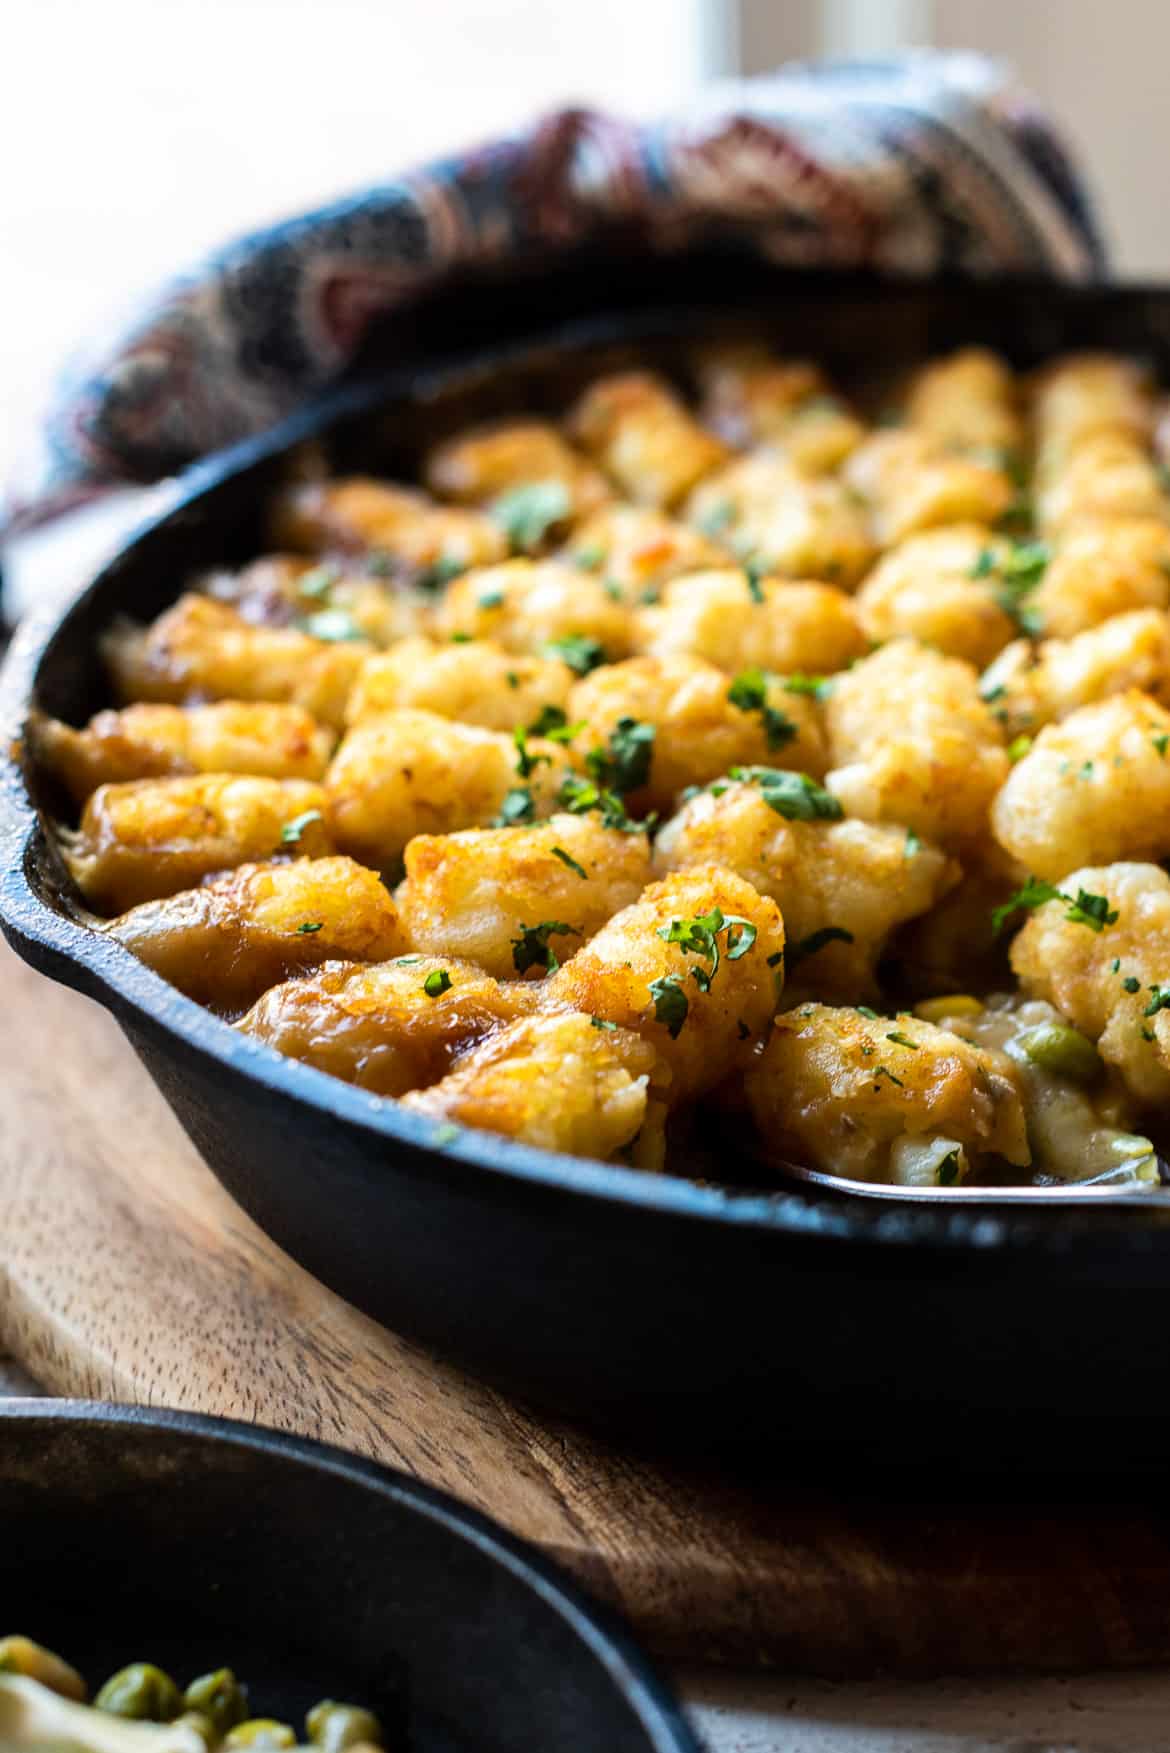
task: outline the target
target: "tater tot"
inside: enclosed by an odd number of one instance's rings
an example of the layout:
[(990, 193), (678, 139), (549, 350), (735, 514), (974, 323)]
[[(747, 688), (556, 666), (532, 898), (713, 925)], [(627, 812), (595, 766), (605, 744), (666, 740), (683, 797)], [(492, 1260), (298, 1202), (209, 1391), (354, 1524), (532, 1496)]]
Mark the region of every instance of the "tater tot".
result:
[(294, 627), (300, 632), (334, 641), (359, 636), (380, 647), (429, 629), (434, 605), (431, 592), (345, 568), (335, 560), (281, 553), (264, 556), (235, 573), (216, 571), (200, 580), (200, 589), (215, 601), (230, 606), (247, 623), (261, 627)]
[[(560, 813), (539, 826), (465, 831), (443, 836), (417, 835), (405, 849), (406, 877), (395, 895), (411, 946), (431, 954), (455, 954), (475, 962), (500, 979), (521, 975), (541, 976), (554, 960), (566, 961), (618, 910), (633, 902), (651, 879), (650, 851), (646, 835), (604, 827), (596, 814), (576, 815)], [(551, 922), (564, 929), (531, 936), (531, 930)]]
[[(62, 833), (64, 861), (87, 903), (100, 913), (113, 914), (193, 886), (207, 876), (294, 850), (315, 858), (334, 850), (324, 821), (325, 793), (320, 785), (298, 780), (281, 780), (219, 773), (187, 777), (149, 779), (101, 786), (87, 801), (78, 831)], [(295, 840), (287, 839), (295, 823)]]
[(1164, 612), (1150, 609), (1117, 615), (1067, 640), (1046, 640), (1034, 646), (1027, 640), (1014, 641), (984, 674), (980, 690), (1011, 736), (1034, 732), (1049, 722), (1116, 693), (1138, 688), (1165, 703), (1170, 694), (1170, 620)]
[(263, 995), (238, 1025), (244, 1033), (295, 1059), (379, 1095), (394, 1097), (439, 1081), (459, 1055), (532, 1009), (532, 997), (516, 983), (502, 985), (475, 965), (455, 959), (408, 954), (371, 965), (355, 965), (353, 961), (333, 961), (315, 973), (275, 987)]
[(279, 863), (246, 865), (202, 886), (137, 906), (105, 926), (105, 932), (188, 996), (227, 1013), (244, 1009), (269, 987), (328, 960), (379, 962), (408, 948), (393, 899), (375, 874), (343, 856)]
[(900, 636), (912, 638), (983, 668), (1016, 634), (1016, 625), (1003, 603), (1004, 589), (1001, 570), (1010, 557), (1013, 545), (978, 525), (959, 525), (930, 530), (910, 537), (885, 554), (862, 582), (855, 599), (860, 626), (871, 641), (882, 642)]
[(488, 565), (507, 556), (508, 542), (500, 526), (480, 511), (436, 505), (419, 491), (362, 476), (294, 485), (277, 498), (271, 518), (274, 540), (310, 554), (336, 552), (366, 554), (373, 550), (394, 575), (407, 579), (442, 579), (474, 566)]
[(1103, 1060), (1116, 1068), (1133, 1098), (1147, 1105), (1164, 1105), (1170, 1098), (1170, 877), (1155, 864), (1122, 862), (1082, 868), (1070, 872), (1060, 887), (1072, 901), (1081, 893), (1105, 897), (1117, 919), (1096, 931), (1074, 916), (1067, 900), (1052, 900), (1036, 908), (1016, 936), (1011, 947), (1011, 965), (1026, 992), (1049, 1001), (1080, 1031), (1096, 1041)]
[(677, 504), (697, 482), (726, 460), (726, 448), (697, 422), (664, 380), (651, 373), (632, 372), (602, 378), (588, 388), (568, 417), (568, 431), (636, 503), (667, 509)]
[(579, 670), (626, 655), (631, 648), (632, 628), (630, 610), (607, 591), (599, 578), (556, 560), (537, 562), (521, 559), (466, 574), (450, 586), (436, 613), (436, 630), (440, 638), (491, 640), (512, 652), (537, 656), (562, 655)]
[(808, 984), (844, 999), (872, 997), (877, 961), (891, 932), (907, 920), (926, 912), (959, 876), (958, 867), (936, 848), (908, 837), (904, 829), (846, 820), (791, 820), (769, 804), (767, 787), (740, 781), (697, 794), (662, 829), (655, 843), (654, 868), (661, 874), (695, 865), (719, 864), (733, 870), (780, 906), (787, 938), (786, 962), (789, 983)]
[(146, 703), (98, 713), (80, 730), (46, 717), (32, 720), (30, 734), (35, 754), (62, 782), (78, 804), (100, 785), (150, 777), (219, 771), (283, 778), (321, 779), (333, 748), (334, 736), (298, 706), (268, 703), (223, 702), (201, 706), (184, 707)]
[(724, 567), (677, 578), (665, 586), (659, 606), (642, 609), (635, 618), (637, 649), (657, 657), (689, 651), (731, 673), (753, 666), (784, 673), (820, 674), (842, 668), (869, 648), (853, 600), (833, 585), (750, 578), (742, 569)]
[(726, 563), (725, 551), (694, 528), (652, 509), (616, 503), (602, 508), (578, 527), (561, 557), (601, 578), (605, 591), (630, 605), (656, 599), (662, 584), (680, 574)]
[(603, 475), (565, 440), (555, 426), (540, 420), (507, 420), (456, 435), (433, 450), (425, 463), (425, 480), (439, 496), (491, 509), (515, 547), (528, 551), (540, 550), (557, 535), (610, 499), (610, 489)]
[(205, 597), (187, 594), (146, 629), (126, 622), (115, 627), (102, 641), (102, 653), (121, 700), (187, 704), (208, 700), (267, 701), (299, 705), (324, 724), (337, 729), (343, 724), (348, 693), (370, 648), (366, 643), (353, 641), (327, 642), (290, 628), (271, 629), (247, 625), (231, 608)]
[(917, 532), (954, 523), (994, 524), (1010, 507), (1015, 491), (1007, 470), (988, 458), (953, 453), (929, 434), (905, 428), (876, 432), (849, 457), (842, 471), (844, 480), (872, 509), (875, 533), (882, 545), (892, 545)]
[(416, 834), (442, 834), (491, 823), (514, 789), (527, 792), (527, 813), (537, 817), (550, 815), (568, 762), (563, 746), (541, 739), (530, 741), (524, 754), (508, 735), (451, 720), (423, 711), (403, 709), (364, 719), (347, 732), (329, 768), (325, 785), (328, 821), (337, 847), (368, 866), (393, 874), (407, 844)]
[(849, 814), (871, 821), (900, 823), (950, 851), (979, 845), (986, 837), (988, 805), (1009, 770), (1001, 729), (979, 694), (977, 672), (961, 660), (945, 657), (909, 640), (895, 640), (834, 679), (825, 706), (831, 768), (825, 783)]
[(993, 1153), (1021, 1166), (1030, 1160), (1020, 1089), (990, 1055), (954, 1034), (908, 1015), (866, 1017), (855, 1010), (808, 1004), (777, 1017), (770, 1041), (746, 1078), (747, 1097), (755, 1124), (770, 1154), (853, 1179), (876, 1181), (896, 1179), (897, 1158), (907, 1145), (940, 1146), (943, 1159), (951, 1155), (948, 1181), (961, 1180), (981, 1156)]
[(686, 512), (688, 520), (760, 570), (786, 577), (826, 581), (848, 587), (861, 577), (873, 558), (874, 546), (864, 508), (851, 490), (836, 479), (807, 477), (780, 453), (769, 448), (748, 454), (709, 478), (691, 495)]
[(1034, 385), (1032, 413), (1041, 441), (1070, 445), (1101, 430), (1126, 430), (1139, 439), (1149, 436), (1153, 418), (1153, 396), (1147, 373), (1135, 362), (1116, 355), (1086, 353), (1061, 356), (1038, 374)]
[(1110, 863), (1122, 859), (1157, 859), (1170, 854), (1170, 713), (1146, 695), (1134, 689), (1077, 710), (1057, 724), (1048, 724), (1013, 768), (995, 800), (990, 818), (996, 839), (1023, 867), (1053, 882), (1081, 865)]
[(403, 708), (419, 709), (490, 729), (508, 731), (535, 723), (548, 708), (564, 710), (575, 674), (562, 660), (513, 654), (491, 640), (441, 644), (421, 638), (405, 640), (389, 651), (369, 658), (359, 674), (348, 703), (347, 722), (353, 724), (378, 713)]
[(588, 1016), (569, 1013), (526, 1017), (490, 1037), (460, 1061), (440, 1083), (404, 1098), (403, 1107), (445, 1122), (488, 1130), (536, 1147), (605, 1160), (633, 1145), (648, 1116), (647, 1081), (655, 1066), (654, 1048), (631, 1030), (598, 1030)]
[(1166, 609), (1170, 604), (1170, 526), (1151, 519), (1120, 519), (1075, 527), (1058, 539), (1040, 581), (1028, 597), (1028, 611), (1040, 630), (1051, 637), (1066, 639), (1097, 625), (1115, 615), (1140, 608)]
[(907, 423), (942, 443), (960, 448), (1011, 451), (1022, 443), (1023, 427), (1017, 407), (1014, 379), (1007, 363), (987, 349), (970, 347), (933, 361), (915, 374), (911, 382), (905, 408)]
[[(778, 907), (732, 871), (712, 864), (676, 872), (646, 889), (640, 899), (611, 918), (601, 931), (546, 981), (543, 990), (550, 1004), (563, 1004), (640, 1033), (653, 1043), (661, 1062), (654, 1083), (672, 1106), (696, 1098), (740, 1065), (770, 1024), (782, 975), (784, 928)], [(676, 939), (712, 916), (723, 921), (746, 920), (754, 930), (723, 922), (705, 935), (692, 936), (690, 950)]]
[(1038, 527), (1048, 536), (1084, 521), (1097, 521), (1115, 518), (1170, 518), (1170, 504), (1153, 457), (1145, 444), (1124, 431), (1101, 431), (1080, 440), (1070, 450), (1040, 451), (1037, 458), (1035, 504)]
[(815, 703), (807, 697), (788, 692), (779, 678), (752, 677), (758, 692), (736, 688), (735, 680), (703, 659), (680, 652), (671, 656), (635, 658), (594, 671), (570, 691), (569, 720), (585, 723), (574, 744), (579, 758), (585, 761), (594, 750), (604, 751), (625, 719), (653, 727), (647, 776), (629, 788), (638, 808), (669, 809), (678, 793), (690, 785), (701, 785), (739, 764), (781, 764), (818, 775), (824, 771), (824, 740)]
[(818, 474), (834, 471), (865, 435), (865, 427), (841, 400), (835, 396), (819, 367), (805, 360), (784, 361), (773, 358), (766, 347), (748, 345), (719, 348), (706, 353), (698, 363), (698, 375), (703, 395), (701, 411), (705, 423), (729, 444), (738, 449), (765, 442), (784, 455), (801, 473)]

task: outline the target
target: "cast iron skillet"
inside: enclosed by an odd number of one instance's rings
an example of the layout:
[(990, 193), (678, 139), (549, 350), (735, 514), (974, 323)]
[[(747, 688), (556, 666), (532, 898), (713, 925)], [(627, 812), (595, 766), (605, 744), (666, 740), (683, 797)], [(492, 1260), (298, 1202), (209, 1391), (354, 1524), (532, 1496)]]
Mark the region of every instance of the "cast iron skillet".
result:
[[(1163, 1299), (1170, 1271), (1170, 1232), (1164, 1211), (954, 1212), (770, 1192), (732, 1132), (714, 1169), (740, 1190), (547, 1155), (482, 1133), (458, 1137), (242, 1037), (72, 918), (70, 890), (37, 813), (57, 800), (13, 761), (0, 774), (0, 925), (26, 959), (111, 1009), (213, 1170), (242, 1205), (293, 1255), (361, 1308), (524, 1394), (572, 1414), (689, 1446), (719, 1444), (815, 1466), (1047, 1467), (1160, 1466), (1170, 1457)], [(1093, 344), (1143, 352), (1170, 378), (1170, 291), (1001, 284), (919, 286), (779, 273), (722, 253), (659, 264), (583, 261), (556, 277), (453, 289), (381, 340), (382, 376), (364, 378), (261, 440), (243, 445), (185, 476), (173, 510), (149, 524), (73, 604), (19, 634), (0, 692), (0, 748), (19, 737), (30, 701), (77, 723), (106, 700), (94, 639), (117, 611), (153, 617), (195, 569), (260, 551), (262, 506), (294, 441), (325, 436), (335, 465), (402, 475), (436, 434), (492, 412), (559, 407), (594, 372), (637, 356), (681, 369), (686, 337), (746, 322), (848, 374), (975, 340), (996, 345), (1024, 365), (1059, 349)]]
[(393, 1753), (699, 1753), (679, 1709), (622, 1629), (532, 1551), (481, 1516), (414, 1480), (334, 1449), (269, 1430), (187, 1414), (82, 1403), (33, 1400), (0, 1403), (0, 1593), (7, 1631), (20, 1630), (68, 1657), (93, 1684), (130, 1660), (153, 1660), (181, 1681), (225, 1664), (250, 1683), (252, 1707), (300, 1728), (305, 1710), (323, 1695), (365, 1703), (380, 1715)]

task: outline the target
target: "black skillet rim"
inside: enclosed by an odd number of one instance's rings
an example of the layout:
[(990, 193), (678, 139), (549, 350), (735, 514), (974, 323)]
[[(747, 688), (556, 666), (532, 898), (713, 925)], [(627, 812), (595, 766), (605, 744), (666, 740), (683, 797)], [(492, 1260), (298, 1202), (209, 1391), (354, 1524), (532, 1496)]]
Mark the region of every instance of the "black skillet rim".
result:
[[(169, 986), (160, 976), (35, 893), (27, 867), (42, 827), (22, 771), (20, 746), (44, 655), (91, 596), (104, 589), (148, 532), (188, 509), (235, 475), (388, 400), (478, 372), (503, 370), (537, 351), (575, 348), (692, 332), (697, 313), (646, 311), (574, 320), (529, 333), (521, 341), (425, 366), (400, 365), (329, 391), (271, 428), (190, 467), (161, 490), (157, 504), (92, 578), (70, 596), (32, 612), (18, 630), (0, 676), (0, 930), (56, 965), (51, 976), (95, 998), (121, 1020), (126, 1012), (178, 1037), (185, 1047), (241, 1073), (264, 1089), (405, 1147), (396, 1166), (418, 1175), (440, 1160), (449, 1176), (480, 1182), (484, 1176), (678, 1219), (863, 1250), (910, 1252), (921, 1267), (934, 1252), (954, 1266), (966, 1255), (1037, 1254), (1115, 1277), (1124, 1254), (1152, 1261), (1164, 1252), (1162, 1211), (1062, 1209), (1034, 1221), (990, 1202), (976, 1210), (842, 1199), (796, 1192), (740, 1191), (549, 1152), (467, 1128), (451, 1139), (443, 1127), (239, 1036), (231, 1025)], [(1091, 303), (1105, 293), (1168, 301), (1170, 286), (1062, 284), (1015, 277), (998, 283), (1014, 291)], [(901, 283), (885, 275), (802, 275), (805, 285), (872, 286), (876, 295), (896, 296)], [(949, 282), (977, 300), (979, 285)]]
[[(560, 1616), (573, 1636), (585, 1647), (635, 1713), (655, 1753), (702, 1753), (679, 1703), (614, 1610), (594, 1600), (539, 1551), (486, 1516), (448, 1494), (394, 1468), (325, 1443), (268, 1426), (173, 1409), (98, 1401), (29, 1396), (0, 1399), (0, 1429), (4, 1420), (116, 1430), (180, 1433), (203, 1441), (279, 1457), (315, 1473), (340, 1477), (364, 1490), (392, 1500), (474, 1548), (532, 1592)], [(4, 1483), (0, 1460), (0, 1492)]]

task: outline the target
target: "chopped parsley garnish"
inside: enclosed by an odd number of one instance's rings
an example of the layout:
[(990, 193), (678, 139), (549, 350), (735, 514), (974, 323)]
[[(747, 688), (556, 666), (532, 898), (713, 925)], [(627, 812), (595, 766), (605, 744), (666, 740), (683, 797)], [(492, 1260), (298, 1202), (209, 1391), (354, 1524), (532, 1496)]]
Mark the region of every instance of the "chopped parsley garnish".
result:
[(758, 786), (766, 804), (777, 813), (789, 820), (840, 820), (844, 813), (840, 802), (805, 774), (790, 770), (775, 769), (763, 766), (737, 766), (730, 769), (730, 779)]
[(733, 680), (728, 691), (728, 702), (743, 712), (760, 712), (768, 747), (776, 750), (797, 737), (797, 726), (781, 711), (769, 704), (767, 698), (767, 678), (760, 668), (750, 668), (739, 673)]
[(890, 1041), (910, 1050), (918, 1050), (919, 1044), (902, 1032), (895, 1030), (887, 1033), (885, 1038)]
[(679, 918), (658, 929), (657, 935), (668, 943), (678, 945), (685, 955), (689, 954), (710, 963), (709, 969), (695, 968), (691, 970), (692, 977), (703, 992), (708, 991), (721, 960), (721, 951), (718, 939), (720, 933), (726, 933), (725, 951), (728, 962), (738, 960), (754, 946), (758, 934), (756, 925), (742, 916), (725, 916), (719, 907), (706, 914), (690, 918)]
[(477, 605), (483, 609), (494, 609), (502, 606), (505, 600), (505, 593), (502, 589), (496, 588), (481, 593), (477, 598)]
[(532, 927), (521, 924), (519, 937), (511, 940), (514, 968), (521, 974), (534, 966), (542, 968), (548, 973), (555, 971), (560, 964), (548, 941), (555, 935), (580, 936), (579, 928), (557, 921), (546, 921)]
[(598, 1030), (609, 1031), (616, 1031), (618, 1026), (615, 1022), (593, 1015), (590, 1018), (591, 1025)]
[(1137, 993), (1140, 989), (1140, 982), (1135, 976), (1128, 976), (1122, 982), (1123, 990), (1130, 994)]
[(1097, 933), (1117, 921), (1118, 911), (1109, 907), (1108, 898), (1078, 889), (1075, 899), (1048, 882), (1030, 876), (1021, 888), (992, 913), (993, 932), (998, 935), (1009, 917), (1019, 909), (1033, 910), (1052, 901), (1063, 901), (1067, 908), (1065, 918), (1070, 922), (1084, 924)]
[(980, 696), (986, 704), (991, 704), (1003, 698), (1007, 693), (1006, 684), (1000, 683), (988, 688), (980, 687)]
[(1032, 747), (1033, 739), (1030, 735), (1023, 733), (1014, 738), (1007, 746), (1007, 753), (1010, 762), (1014, 765), (1028, 753)]
[(951, 1186), (957, 1182), (960, 1168), (960, 1148), (955, 1148), (946, 1154), (938, 1165), (938, 1186)]
[(587, 879), (588, 874), (585, 868), (579, 863), (561, 846), (557, 845), (551, 848), (551, 854), (581, 879)]
[(906, 859), (914, 858), (921, 851), (922, 842), (916, 831), (911, 828), (907, 830), (904, 845), (904, 855)]
[(323, 602), (327, 602), (332, 589), (341, 577), (340, 569), (331, 562), (316, 567), (302, 574), (297, 583), (298, 595)]
[(303, 921), (296, 928), (297, 934), (306, 935), (313, 934), (323, 929), (323, 921)]
[(517, 750), (517, 772), (520, 778), (528, 778), (537, 766), (544, 764), (551, 764), (551, 757), (543, 753), (533, 754), (529, 752), (527, 744), (527, 733), (523, 727), (517, 726), (513, 732), (513, 741)]
[(322, 821), (322, 811), (314, 808), (305, 811), (282, 826), (281, 833), (281, 842), (285, 845), (299, 845), (302, 834), (312, 823)]
[(854, 1007), (859, 1014), (870, 1020), (877, 1020), (879, 1015), (877, 1011), (870, 1006), (859, 1004)]
[(440, 590), (467, 569), (465, 562), (444, 555), (420, 572), (416, 580), (418, 587), (427, 590)]
[(450, 643), (468, 643), (472, 642), (472, 635), (465, 631), (456, 631), (451, 634), (450, 639)]
[(833, 677), (800, 674), (788, 675), (783, 681), (785, 691), (798, 695), (806, 695), (818, 700), (823, 700), (831, 693), (833, 685)]
[(520, 678), (516, 671), (510, 669), (506, 674), (507, 685), (514, 690), (518, 689), (520, 684)]
[(419, 964), (423, 958), (417, 955), (408, 955), (394, 958), (394, 965), (404, 966), (415, 965)]
[(783, 953), (786, 970), (790, 973), (803, 961), (833, 942), (854, 943), (853, 934), (846, 929), (834, 926), (826, 926), (815, 931), (803, 939), (787, 944)]
[(1170, 987), (1163, 987), (1153, 984), (1150, 988), (1151, 997), (1142, 1014), (1147, 1018), (1155, 1015), (1163, 1009), (1170, 1009)]
[(606, 659), (603, 645), (595, 636), (570, 634), (548, 643), (544, 648), (544, 655), (559, 659), (578, 674), (584, 676), (604, 663)]
[(570, 743), (585, 726), (584, 719), (570, 724), (563, 710), (558, 706), (547, 704), (542, 707), (536, 720), (527, 727), (527, 736), (540, 737), (559, 743)]
[(515, 826), (532, 822), (535, 817), (535, 804), (530, 789), (526, 787), (517, 787), (510, 790), (503, 799), (500, 810), (492, 823), (493, 827), (502, 827)]
[(987, 577), (994, 573), (996, 569), (996, 556), (994, 550), (985, 546), (979, 553), (969, 575), (972, 579), (977, 580)]
[(712, 537), (717, 536), (728, 528), (735, 521), (736, 511), (734, 500), (727, 498), (716, 501), (696, 519), (696, 523), (701, 532)]
[(879, 1065), (874, 1069), (875, 1089), (877, 1088), (876, 1080), (882, 1076), (886, 1076), (890, 1082), (900, 1087), (904, 1087), (903, 1080), (898, 1077), (894, 1074), (884, 1065)]
[(570, 773), (563, 778), (558, 796), (558, 805), (571, 814), (583, 814), (595, 809), (599, 811), (603, 826), (624, 832), (641, 832), (647, 829), (650, 821), (636, 821), (627, 814), (623, 801), (612, 791), (578, 775)]
[(319, 640), (326, 642), (346, 642), (363, 640), (365, 636), (351, 614), (343, 608), (326, 607), (303, 618), (298, 622), (299, 629)]
[(1008, 554), (995, 566), (1001, 585), (998, 600), (1001, 608), (1028, 634), (1036, 634), (1041, 630), (1037, 618), (1023, 601), (1041, 581), (1050, 557), (1049, 547), (1043, 542), (1025, 541), (1014, 543)]
[(595, 571), (605, 562), (606, 552), (601, 544), (589, 544), (574, 551), (572, 558), (575, 565), (583, 571)]
[(689, 1002), (686, 994), (682, 989), (682, 975), (672, 974), (655, 980), (649, 984), (649, 994), (654, 1003), (655, 1019), (666, 1027), (672, 1039), (677, 1039), (685, 1022), (689, 1009)]
[(621, 717), (611, 732), (607, 747), (594, 749), (586, 755), (586, 768), (598, 785), (623, 795), (638, 789), (648, 781), (656, 727), (629, 717)]
[(519, 486), (500, 496), (489, 508), (489, 515), (503, 530), (513, 548), (525, 552), (535, 549), (542, 543), (552, 528), (570, 514), (572, 505), (569, 492), (563, 481), (552, 479)]
[(425, 977), (423, 984), (423, 990), (428, 997), (435, 999), (451, 989), (452, 983), (448, 970), (442, 968), (434, 970)]
[(1166, 759), (1167, 749), (1170, 744), (1170, 734), (1155, 735), (1151, 739), (1153, 745), (1162, 759)]
[(753, 603), (763, 604), (766, 600), (761, 581), (762, 575), (761, 568), (749, 562), (744, 568), (749, 595)]

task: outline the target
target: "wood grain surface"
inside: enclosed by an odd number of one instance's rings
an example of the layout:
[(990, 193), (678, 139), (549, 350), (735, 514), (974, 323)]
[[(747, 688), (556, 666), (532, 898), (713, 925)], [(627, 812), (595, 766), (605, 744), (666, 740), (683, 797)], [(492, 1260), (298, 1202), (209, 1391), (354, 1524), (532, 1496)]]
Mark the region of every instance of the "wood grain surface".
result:
[(583, 1433), (534, 1415), (371, 1322), (317, 1283), (264, 1237), (207, 1171), (116, 1027), (101, 1009), (31, 973), (0, 943), (0, 1343), (52, 1392), (170, 1405), (265, 1423), (331, 1441), (407, 1470), (486, 1511), (569, 1567), (600, 1595), (623, 1609), (651, 1648), (677, 1660), (778, 1666), (823, 1675), (1110, 1667), (1170, 1658), (1170, 1524), (1152, 1508), (1117, 1504), (953, 1504), (912, 1487), (896, 1502), (867, 1493), (863, 1476), (846, 1496), (782, 1480), (735, 1482), (695, 1466), (622, 1453)]

